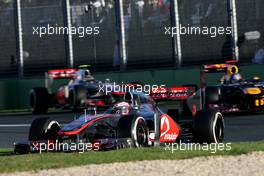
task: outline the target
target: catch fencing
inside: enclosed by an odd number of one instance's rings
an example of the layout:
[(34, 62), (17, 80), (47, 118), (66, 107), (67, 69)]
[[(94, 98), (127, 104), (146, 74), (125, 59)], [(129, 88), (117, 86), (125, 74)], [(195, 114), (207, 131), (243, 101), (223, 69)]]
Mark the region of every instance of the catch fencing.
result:
[[(31, 0), (0, 0), (0, 78), (17, 78), (41, 76), (49, 69), (57, 68), (76, 67), (83, 64), (92, 64), (92, 70), (97, 72), (127, 70), (137, 69), (178, 67), (208, 63), (215, 63), (230, 59), (237, 59), (241, 62), (251, 63), (256, 54), (260, 55), (264, 42), (263, 38), (264, 30), (263, 20), (264, 16), (264, 2), (260, 0), (245, 0), (241, 1), (229, 0), (131, 0), (47, 0), (43, 1)], [(54, 31), (59, 27), (74, 28), (78, 30), (62, 34)], [(40, 36), (40, 28), (46, 28), (46, 33)], [(52, 27), (50, 34), (48, 34), (48, 27)]]

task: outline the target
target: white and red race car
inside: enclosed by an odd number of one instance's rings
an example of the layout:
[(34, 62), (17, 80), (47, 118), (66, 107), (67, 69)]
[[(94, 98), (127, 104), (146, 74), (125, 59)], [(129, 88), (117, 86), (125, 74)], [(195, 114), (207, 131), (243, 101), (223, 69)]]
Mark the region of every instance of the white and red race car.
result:
[[(87, 68), (82, 68), (78, 69), (63, 69), (49, 70), (45, 75), (45, 87), (36, 87), (30, 90), (30, 105), (34, 114), (40, 114), (47, 113), (48, 109), (52, 107), (56, 108), (60, 108), (76, 110), (80, 108), (91, 107), (104, 107), (115, 103), (123, 96), (123, 92), (111, 92), (107, 91), (107, 95), (105, 89), (111, 87), (111, 83), (109, 81), (103, 82), (95, 80)], [(64, 83), (54, 90), (52, 87), (54, 81), (59, 79), (64, 79), (68, 80), (68, 83)]]

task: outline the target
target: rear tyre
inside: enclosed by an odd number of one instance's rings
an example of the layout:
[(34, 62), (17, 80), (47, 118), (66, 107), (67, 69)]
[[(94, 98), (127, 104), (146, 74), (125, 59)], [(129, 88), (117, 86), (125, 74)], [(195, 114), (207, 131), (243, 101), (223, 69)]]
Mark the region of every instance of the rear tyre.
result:
[(32, 113), (35, 114), (43, 114), (47, 113), (49, 106), (50, 100), (50, 96), (47, 89), (43, 87), (38, 87), (40, 88), (34, 88), (30, 90), (30, 105), (32, 109)]
[(220, 88), (216, 87), (206, 87), (205, 92), (205, 102), (207, 105), (210, 104), (215, 104), (220, 100), (220, 96), (221, 92)]
[(75, 111), (82, 106), (83, 102), (81, 102), (87, 98), (87, 89), (83, 86), (74, 86), (72, 90), (70, 90), (69, 96), (71, 108), (74, 112)]
[(134, 118), (131, 125), (131, 133), (132, 143), (134, 147), (147, 147), (148, 145), (148, 137), (149, 131), (147, 125), (143, 117), (136, 117), (138, 118)]
[(29, 141), (47, 140), (56, 140), (58, 136), (58, 133), (60, 130), (61, 129), (59, 124), (57, 121), (47, 117), (43, 117), (45, 118), (38, 118), (34, 120), (31, 124), (28, 137)]
[(200, 111), (195, 115), (193, 123), (193, 131), (194, 141), (200, 143), (219, 143), (223, 142), (224, 136), (224, 120), (222, 115), (220, 112), (213, 110), (203, 110), (205, 111)]

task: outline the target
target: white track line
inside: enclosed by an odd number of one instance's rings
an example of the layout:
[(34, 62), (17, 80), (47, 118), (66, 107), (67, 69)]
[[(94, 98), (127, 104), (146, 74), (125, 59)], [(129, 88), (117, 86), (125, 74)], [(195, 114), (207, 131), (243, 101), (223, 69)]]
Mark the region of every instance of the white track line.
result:
[(30, 127), (30, 124), (0, 124), (0, 127)]
[[(31, 124), (0, 124), (0, 128), (3, 127), (30, 127)], [(65, 124), (60, 124), (60, 126), (65, 126)]]

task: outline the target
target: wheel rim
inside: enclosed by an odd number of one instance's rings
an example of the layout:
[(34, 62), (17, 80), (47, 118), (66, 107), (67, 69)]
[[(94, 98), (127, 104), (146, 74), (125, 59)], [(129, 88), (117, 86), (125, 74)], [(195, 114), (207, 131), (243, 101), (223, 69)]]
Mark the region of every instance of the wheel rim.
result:
[(218, 143), (223, 142), (224, 135), (223, 130), (223, 125), (222, 118), (221, 114), (217, 114), (216, 117), (216, 122), (214, 126), (214, 134), (215, 142)]
[(148, 128), (147, 128), (145, 120), (141, 117), (138, 117), (135, 121), (132, 132), (132, 139), (134, 142), (135, 147), (140, 147), (147, 146), (148, 142)]
[(140, 125), (137, 126), (136, 131), (137, 142), (139, 146), (143, 146), (146, 142), (146, 130), (144, 126), (140, 124)]
[(55, 139), (57, 138), (57, 134), (60, 129), (61, 129), (59, 123), (56, 121), (51, 121), (48, 126), (45, 132), (46, 136), (46, 138), (51, 139)]

